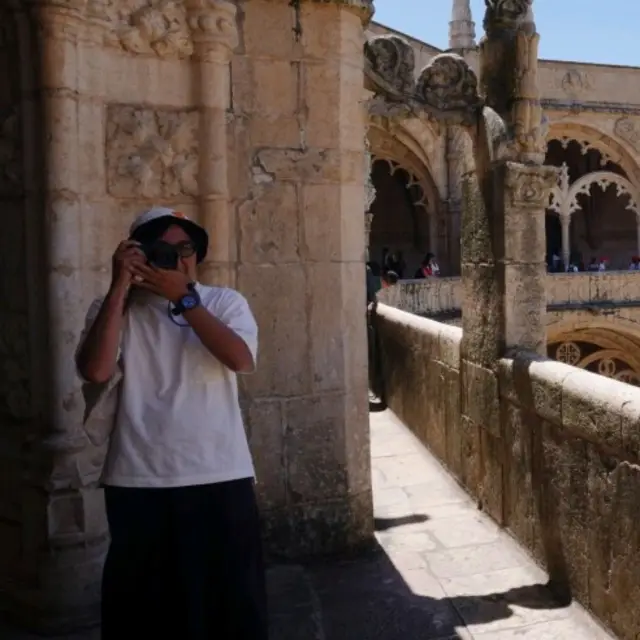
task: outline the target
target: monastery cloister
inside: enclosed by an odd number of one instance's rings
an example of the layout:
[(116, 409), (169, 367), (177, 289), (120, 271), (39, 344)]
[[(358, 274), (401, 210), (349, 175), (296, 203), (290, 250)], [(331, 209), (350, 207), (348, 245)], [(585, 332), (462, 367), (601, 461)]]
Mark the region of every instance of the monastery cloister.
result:
[[(637, 274), (624, 272), (639, 248), (640, 70), (538, 60), (538, 35), (532, 0), (487, 0), (483, 36), (477, 44), (468, 0), (453, 0), (450, 50), (441, 51), (373, 23), (374, 0), (6, 0), (0, 7), (0, 194), (3, 209), (0, 258), (0, 613), (19, 625), (64, 638), (98, 621), (101, 571), (109, 538), (100, 479), (107, 444), (91, 442), (84, 428), (85, 399), (73, 358), (89, 303), (109, 287), (112, 254), (137, 212), (154, 204), (172, 206), (200, 222), (209, 231), (210, 248), (199, 278), (205, 284), (236, 287), (248, 300), (260, 328), (259, 371), (241, 382), (241, 402), (256, 469), (265, 548), (274, 567), (384, 548), (372, 493), (384, 477), (404, 508), (410, 508), (411, 471), (403, 455), (391, 462), (377, 459), (409, 441), (422, 486), (437, 477), (439, 492), (452, 491), (452, 476), (493, 523), (517, 541), (551, 578), (544, 590), (582, 604), (618, 637), (631, 640), (639, 629), (640, 565), (640, 389), (640, 343)], [(428, 250), (441, 259), (442, 278), (427, 282), (407, 281), (383, 292), (375, 309), (365, 312), (365, 260), (378, 258), (384, 246), (403, 251), (411, 273)], [(547, 259), (555, 253), (564, 261), (608, 257), (609, 273), (548, 274)], [(378, 372), (381, 399), (393, 413), (381, 421), (369, 420), (369, 372)], [(322, 595), (349, 620), (345, 596), (327, 561)], [(468, 601), (448, 595), (429, 600), (429, 607), (466, 607)], [(501, 589), (533, 609), (544, 608), (524, 589)], [(461, 639), (454, 621), (436, 630), (431, 612), (424, 628)], [(467, 524), (487, 534), (486, 523), (466, 504)], [(377, 568), (357, 587), (385, 585)], [(375, 337), (375, 361), (368, 359), (367, 330)], [(289, 607), (306, 587), (285, 589)], [(409, 571), (426, 576), (422, 555)], [(488, 559), (481, 545), (472, 555), (478, 563)], [(415, 604), (408, 581), (401, 581), (409, 603)]]

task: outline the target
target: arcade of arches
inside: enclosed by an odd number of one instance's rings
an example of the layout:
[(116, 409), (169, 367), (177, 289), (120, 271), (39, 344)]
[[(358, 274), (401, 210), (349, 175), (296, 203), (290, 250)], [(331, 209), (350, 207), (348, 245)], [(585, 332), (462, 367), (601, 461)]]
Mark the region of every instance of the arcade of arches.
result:
[[(633, 158), (623, 163), (619, 153), (609, 153), (605, 143), (590, 143), (589, 138), (600, 139), (598, 132), (568, 131), (568, 135), (551, 135), (545, 163), (560, 168), (559, 180), (546, 213), (548, 265), (552, 268), (554, 255), (562, 259), (557, 268), (568, 267), (571, 263), (586, 268), (591, 260), (607, 260), (607, 270), (626, 270), (633, 256), (640, 255), (640, 196), (637, 188), (638, 168)], [(457, 275), (459, 271), (459, 254), (452, 249), (460, 241), (459, 217), (454, 214), (459, 207), (456, 185), (461, 179), (453, 165), (447, 167), (449, 195), (444, 219), (438, 223), (438, 197), (432, 197), (429, 170), (425, 167), (421, 178), (413, 166), (374, 154), (370, 179), (375, 190), (375, 199), (369, 211), (372, 216), (369, 241), (369, 259), (380, 262), (385, 247), (393, 252), (401, 251), (407, 265), (403, 277), (410, 280), (426, 251), (437, 253), (444, 275)], [(450, 165), (453, 157), (447, 153), (447, 159), (428, 158), (433, 166)], [(442, 241), (442, 235), (449, 235), (449, 241)], [(434, 149), (424, 149), (425, 153), (434, 153)]]

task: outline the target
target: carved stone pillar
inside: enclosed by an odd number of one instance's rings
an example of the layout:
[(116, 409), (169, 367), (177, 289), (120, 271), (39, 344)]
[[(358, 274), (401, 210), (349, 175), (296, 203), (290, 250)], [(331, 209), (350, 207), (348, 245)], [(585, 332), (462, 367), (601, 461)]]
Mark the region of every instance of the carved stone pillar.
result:
[(543, 117), (538, 84), (538, 52), (539, 38), (533, 16), (532, 0), (487, 0), (487, 10), (484, 22), (486, 33), (480, 44), (480, 82), (486, 96), (488, 105), (504, 118), (510, 130), (512, 159), (527, 164), (543, 164), (546, 153), (546, 127)]
[(195, 63), (194, 68), (200, 114), (199, 138), (200, 142), (198, 185), (199, 189), (200, 221), (209, 233), (210, 243), (208, 256), (200, 268), (200, 279), (205, 285), (232, 286), (236, 277), (232, 266), (236, 262), (235, 233), (229, 211), (228, 167), (227, 150), (227, 121), (231, 99), (230, 76), (230, 61), (232, 53), (238, 43), (238, 33), (236, 23), (236, 6), (225, 0), (187, 0), (189, 26), (193, 33)]
[(449, 245), (448, 250), (451, 274), (456, 275), (460, 273), (460, 262), (461, 258), (460, 249), (461, 215), (464, 162), (464, 147), (462, 138), (465, 134), (461, 128), (452, 125), (447, 127), (446, 138), (446, 150), (448, 197), (446, 204), (448, 213), (449, 237)]
[(249, 438), (255, 459), (258, 487), (269, 550), (279, 555), (295, 556), (338, 551), (370, 543), (373, 534), (368, 425), (368, 376), (365, 322), (365, 234), (366, 157), (363, 70), (364, 24), (371, 15), (372, 3), (361, 0), (318, 2), (310, 0), (254, 0), (244, 3), (242, 48), (234, 58), (234, 91), (233, 96), (234, 130), (245, 146), (238, 148), (238, 166), (246, 167), (237, 195), (239, 239), (238, 289), (248, 298), (262, 331), (259, 370), (245, 380)]
[(488, 104), (496, 111), (484, 110), (480, 136), (476, 140), (476, 175), (466, 177), (463, 205), (462, 282), (464, 295), (462, 360), (461, 371), (463, 394), (461, 409), (475, 463), (471, 465), (466, 481), (477, 490), (484, 508), (499, 522), (504, 522), (503, 475), (502, 470), (506, 460), (504, 432), (508, 423), (502, 418), (496, 364), (511, 348), (521, 348), (546, 356), (546, 246), (544, 213), (557, 180), (557, 169), (540, 165), (544, 160), (544, 129), (537, 99), (537, 39), (530, 9), (531, 0), (487, 0), (486, 34), (481, 43), (482, 82)]
[(87, 4), (81, 0), (67, 4), (40, 2), (33, 7), (31, 16), (22, 13), (21, 52), (38, 51), (41, 61), (16, 60), (12, 63), (39, 68), (40, 78), (23, 79), (22, 90), (25, 96), (36, 97), (37, 104), (23, 103), (24, 126), (22, 134), (25, 145), (38, 153), (25, 161), (25, 172), (30, 182), (32, 214), (28, 233), (46, 245), (39, 259), (29, 258), (29, 280), (24, 291), (38, 287), (39, 304), (29, 293), (30, 315), (36, 316), (32, 333), (47, 332), (46, 345), (31, 356), (41, 372), (38, 376), (43, 387), (37, 423), (22, 443), (21, 488), (14, 498), (20, 505), (20, 575), (0, 589), (7, 609), (26, 625), (42, 631), (63, 631), (97, 619), (102, 565), (107, 539), (102, 493), (97, 487), (103, 453), (90, 445), (81, 430), (82, 404), (73, 358), (77, 336), (84, 320), (84, 270), (91, 270), (90, 259), (82, 252), (83, 227), (91, 225), (92, 208), (104, 190), (104, 159), (101, 126), (103, 110), (104, 77), (91, 71), (101, 67), (101, 47), (104, 35), (98, 1)]

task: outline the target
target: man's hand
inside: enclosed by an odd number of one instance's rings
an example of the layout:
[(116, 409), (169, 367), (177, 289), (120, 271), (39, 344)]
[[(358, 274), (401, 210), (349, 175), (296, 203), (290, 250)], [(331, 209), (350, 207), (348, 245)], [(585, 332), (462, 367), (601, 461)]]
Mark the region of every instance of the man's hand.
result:
[(128, 289), (134, 275), (134, 270), (135, 265), (144, 265), (146, 258), (138, 242), (128, 240), (120, 243), (113, 256), (112, 261), (112, 289)]
[(151, 265), (135, 263), (132, 268), (135, 286), (143, 288), (163, 297), (174, 304), (178, 303), (185, 295), (189, 293), (189, 285), (191, 281), (188, 276), (176, 270), (169, 270), (161, 269)]

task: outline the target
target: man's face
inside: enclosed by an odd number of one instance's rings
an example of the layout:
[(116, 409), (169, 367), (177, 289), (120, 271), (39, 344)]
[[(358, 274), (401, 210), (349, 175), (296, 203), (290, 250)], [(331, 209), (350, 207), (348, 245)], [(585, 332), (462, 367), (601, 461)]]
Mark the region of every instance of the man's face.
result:
[(197, 258), (195, 245), (193, 241), (183, 228), (177, 225), (171, 225), (159, 239), (174, 246), (178, 252), (179, 257), (178, 261), (177, 270), (189, 276), (190, 278), (195, 279)]

